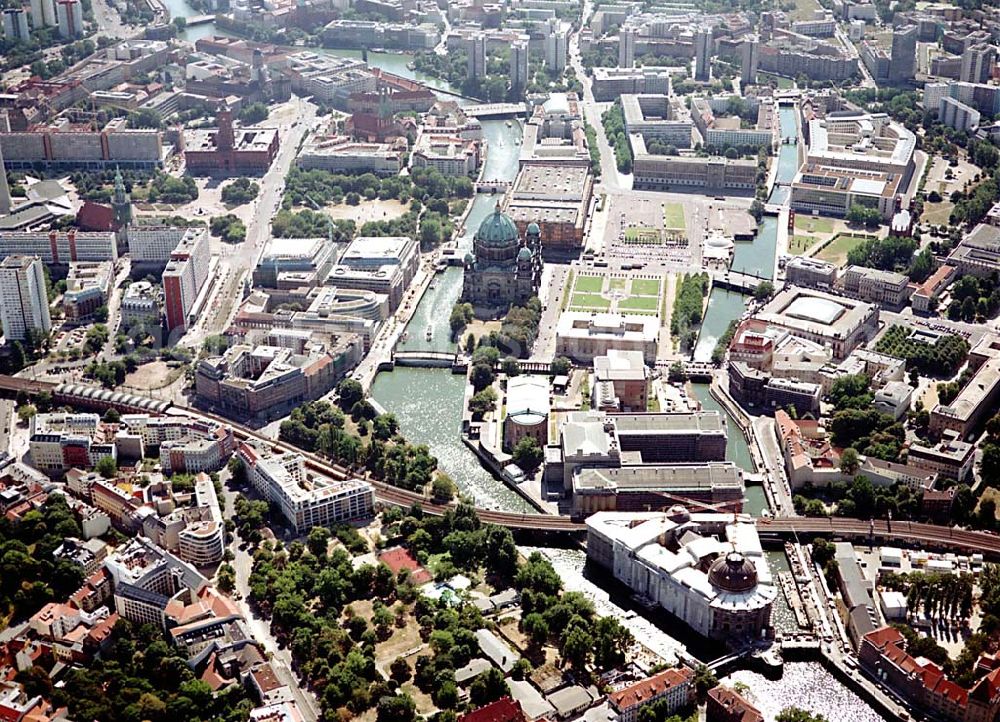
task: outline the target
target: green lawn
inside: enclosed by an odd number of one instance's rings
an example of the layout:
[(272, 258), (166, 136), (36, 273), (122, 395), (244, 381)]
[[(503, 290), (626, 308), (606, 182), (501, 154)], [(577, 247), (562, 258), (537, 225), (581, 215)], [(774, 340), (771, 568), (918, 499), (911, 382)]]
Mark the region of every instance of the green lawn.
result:
[(661, 240), (659, 231), (653, 228), (642, 226), (632, 227), (625, 230), (624, 237), (626, 243), (659, 244)]
[(634, 279), (631, 283), (630, 293), (633, 295), (648, 296), (658, 296), (660, 292), (660, 281), (653, 279)]
[(761, 83), (765, 83), (771, 79), (775, 80), (778, 89), (790, 89), (794, 87), (794, 81), (789, 78), (768, 73), (758, 72), (757, 80)]
[(631, 309), (634, 310), (656, 311), (659, 305), (659, 301), (658, 297), (642, 296), (633, 296), (618, 302), (618, 309), (623, 310)]
[(609, 281), (609, 290), (625, 290), (627, 285), (627, 279), (623, 278), (611, 278)]
[(850, 250), (864, 242), (867, 239), (860, 237), (855, 237), (844, 234), (840, 234), (823, 247), (815, 257), (838, 265), (842, 265), (846, 262), (847, 256)]
[(574, 293), (571, 302), (571, 307), (589, 310), (607, 310), (610, 306), (610, 301), (597, 294), (578, 293)]
[(664, 225), (666, 229), (682, 230), (686, 229), (683, 204), (674, 202), (665, 203), (664, 210)]
[(834, 222), (831, 218), (816, 217), (809, 215), (797, 215), (795, 219), (795, 229), (810, 233), (825, 234), (832, 234), (834, 230)]
[(603, 287), (604, 279), (598, 276), (581, 276), (576, 281), (574, 291), (588, 293), (600, 293)]
[(789, 17), (791, 21), (810, 20), (814, 18), (814, 14), (816, 10), (821, 10), (822, 8), (817, 0), (795, 0), (795, 9), (790, 13)]

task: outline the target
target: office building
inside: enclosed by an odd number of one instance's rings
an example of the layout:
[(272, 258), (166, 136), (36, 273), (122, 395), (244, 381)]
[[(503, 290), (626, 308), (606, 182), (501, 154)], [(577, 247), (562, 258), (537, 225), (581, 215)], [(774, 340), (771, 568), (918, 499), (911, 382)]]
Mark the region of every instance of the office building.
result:
[(162, 288), (146, 281), (133, 282), (125, 291), (122, 300), (120, 310), (122, 321), (122, 327), (126, 329), (138, 325), (144, 325), (148, 328), (159, 326), (163, 304), (163, 295)]
[(67, 319), (78, 321), (90, 318), (96, 311), (107, 303), (114, 275), (113, 264), (109, 261), (94, 263), (71, 263), (66, 281), (67, 286), (63, 296), (62, 308)]
[(9, 256), (0, 263), (0, 314), (4, 338), (7, 342), (24, 340), (45, 335), (52, 329), (42, 261), (36, 257), (22, 256)]
[(237, 454), (244, 466), (250, 484), (263, 498), (276, 505), (297, 533), (304, 533), (314, 526), (330, 526), (370, 517), (374, 511), (374, 490), (369, 483), (356, 479), (337, 481), (306, 473), (305, 461), (301, 455), (288, 453), (276, 454), (267, 446), (245, 442), (240, 445)]
[(629, 68), (594, 68), (592, 76), (593, 82), (592, 89), (596, 100), (600, 102), (607, 101), (613, 101), (623, 94), (667, 94), (670, 88), (671, 78), (670, 68), (650, 67), (645, 67)]
[(694, 80), (704, 82), (709, 80), (710, 72), (712, 44), (712, 32), (711, 28), (701, 27), (695, 31), (694, 41), (695, 47), (695, 71)]
[(691, 112), (683, 101), (666, 95), (645, 94), (641, 95), (626, 94), (621, 96), (621, 103), (626, 131), (629, 135), (640, 134), (646, 143), (654, 140), (675, 147), (679, 150), (690, 149), (692, 145), (692, 132), (694, 125)]
[(982, 278), (988, 277), (1000, 268), (1000, 228), (986, 223), (981, 223), (962, 239), (956, 248), (952, 250), (948, 257), (947, 264), (956, 268), (958, 275), (970, 274)]
[(605, 568), (643, 600), (670, 613), (700, 635), (713, 639), (752, 642), (770, 634), (772, 608), (777, 591), (752, 518), (742, 515), (689, 512), (681, 506), (667, 512), (631, 513), (601, 512), (587, 518), (587, 559)]
[(916, 53), (918, 29), (914, 24), (906, 26), (894, 28), (892, 35), (891, 55), (889, 60), (888, 77), (889, 82), (895, 84), (905, 84), (913, 81), (916, 63)]
[(854, 298), (892, 308), (899, 308), (906, 304), (912, 290), (909, 286), (909, 278), (904, 274), (865, 267), (852, 265), (845, 268), (840, 280), (846, 293)]
[(421, 132), (414, 143), (411, 154), (412, 166), (416, 168), (433, 168), (446, 176), (468, 177), (475, 174), (478, 169), (480, 160), (480, 145), (479, 141), (430, 133)]
[(763, 146), (770, 148), (778, 133), (778, 117), (774, 103), (750, 97), (742, 100), (743, 104), (748, 105), (755, 120), (752, 125), (739, 116), (728, 114), (730, 96), (718, 96), (707, 98), (696, 98), (692, 101), (691, 116), (694, 124), (702, 137), (703, 145), (718, 149), (729, 147), (758, 147)]
[(390, 303), (390, 308), (394, 311), (402, 301), (403, 294), (416, 273), (419, 265), (419, 243), (405, 237), (358, 237), (351, 242), (331, 270), (326, 283), (341, 288), (367, 290), (388, 295)]
[(755, 188), (757, 180), (757, 165), (755, 160), (729, 159), (722, 156), (702, 157), (691, 155), (668, 156), (648, 153), (642, 136), (634, 135), (630, 137), (633, 153), (633, 187), (638, 190), (697, 189), (706, 194), (713, 195), (728, 191), (750, 193)]
[(56, 0), (57, 23), (60, 36), (67, 39), (81, 36), (84, 31), (82, 3), (78, 0)]
[(969, 47), (962, 53), (961, 62), (960, 81), (972, 83), (988, 83), (992, 76), (996, 61), (996, 48), (992, 44), (984, 43), (978, 43)]
[(296, 165), (304, 170), (321, 169), (336, 173), (358, 173), (371, 172), (379, 176), (397, 176), (403, 167), (403, 161), (406, 151), (406, 143), (378, 143), (358, 142), (346, 135), (313, 135), (306, 142), (296, 160)]
[(30, 42), (30, 35), (27, 16), (27, 12), (22, 8), (17, 8), (5, 8), (2, 12), (2, 25), (4, 37), (9, 41), (13, 41)]
[(947, 404), (937, 404), (931, 411), (929, 428), (932, 434), (938, 435), (947, 430), (954, 431), (961, 440), (970, 436), (998, 407), (1000, 400), (1000, 357), (993, 357), (978, 367), (972, 377), (953, 400)]
[(907, 462), (910, 466), (960, 482), (965, 481), (971, 473), (975, 457), (976, 448), (975, 444), (961, 440), (956, 432), (945, 430), (939, 442), (929, 445), (913, 442), (908, 449)]
[(511, 90), (516, 94), (520, 94), (526, 89), (528, 84), (529, 62), (529, 46), (527, 41), (523, 40), (518, 40), (513, 43), (511, 47), (510, 62), (510, 76)]

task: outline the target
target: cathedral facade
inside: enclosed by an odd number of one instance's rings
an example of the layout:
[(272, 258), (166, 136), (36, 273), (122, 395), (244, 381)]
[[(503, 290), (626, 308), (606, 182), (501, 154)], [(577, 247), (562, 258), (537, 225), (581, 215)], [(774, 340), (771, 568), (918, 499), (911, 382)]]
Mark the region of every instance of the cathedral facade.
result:
[(520, 238), (516, 226), (509, 216), (503, 213), (498, 203), (494, 212), (485, 218), (474, 236), (473, 252), (466, 255), (462, 301), (472, 304), (480, 315), (500, 316), (506, 313), (510, 306), (523, 304), (538, 292), (542, 269), (540, 230), (535, 222), (528, 226), (525, 240)]

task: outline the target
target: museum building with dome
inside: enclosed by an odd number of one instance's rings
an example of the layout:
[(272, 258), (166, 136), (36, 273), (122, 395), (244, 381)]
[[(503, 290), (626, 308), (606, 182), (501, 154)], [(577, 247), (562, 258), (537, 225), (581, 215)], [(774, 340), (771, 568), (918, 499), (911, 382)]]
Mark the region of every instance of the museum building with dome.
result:
[(739, 514), (693, 513), (682, 507), (674, 507), (666, 512), (627, 513), (617, 512), (599, 512), (587, 518), (587, 558), (612, 572), (615, 578), (630, 588), (641, 603), (666, 610), (703, 636), (732, 643), (747, 642), (770, 637), (773, 631), (771, 622), (772, 608), (777, 594), (752, 516)]
[(524, 240), (520, 236), (516, 226), (509, 216), (502, 212), (498, 203), (493, 212), (483, 220), (474, 236), (473, 251), (466, 255), (464, 283), (461, 300), (475, 306), (478, 315), (499, 316), (505, 314), (511, 305), (522, 305), (539, 291), (542, 269), (540, 230), (536, 222), (528, 225)]

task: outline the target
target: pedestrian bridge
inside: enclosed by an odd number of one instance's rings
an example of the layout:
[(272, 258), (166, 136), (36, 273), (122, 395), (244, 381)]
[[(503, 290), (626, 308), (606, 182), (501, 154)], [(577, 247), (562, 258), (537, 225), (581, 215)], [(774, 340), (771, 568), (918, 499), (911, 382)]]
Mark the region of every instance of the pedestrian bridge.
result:
[(512, 117), (526, 114), (527, 106), (525, 103), (489, 103), (485, 104), (476, 104), (462, 107), (463, 113), (469, 117), (478, 118), (496, 118), (508, 116)]

